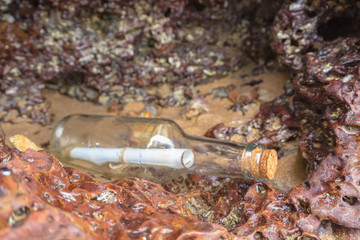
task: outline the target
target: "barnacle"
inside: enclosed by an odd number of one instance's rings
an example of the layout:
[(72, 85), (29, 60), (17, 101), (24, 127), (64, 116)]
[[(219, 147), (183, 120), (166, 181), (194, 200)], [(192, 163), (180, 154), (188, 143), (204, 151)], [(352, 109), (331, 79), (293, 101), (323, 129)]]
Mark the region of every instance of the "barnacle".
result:
[[(360, 106), (359, 93), (360, 42), (358, 35), (359, 3), (354, 0), (300, 0), (286, 2), (276, 16), (272, 30), (272, 46), (278, 58), (292, 73), (292, 85), (286, 86), (284, 95), (262, 105), (255, 118), (242, 127), (231, 127), (221, 123), (209, 129), (205, 136), (230, 140), (234, 136), (278, 148), (279, 155), (294, 151), (299, 146), (301, 154), (308, 165), (308, 175), (301, 184), (287, 192), (280, 192), (268, 184), (220, 177), (193, 175), (181, 177), (161, 186), (145, 180), (124, 178), (110, 183), (98, 182), (89, 175), (71, 168), (64, 168), (55, 157), (26, 143), (24, 148), (13, 149), (6, 145), (4, 133), (0, 132), (0, 238), (74, 238), (78, 239), (145, 238), (152, 239), (201, 238), (230, 239), (314, 239), (331, 238), (356, 239), (360, 236), (359, 205), (360, 170), (358, 160)], [(282, 1), (199, 1), (105, 1), (8, 1), (0, 3), (0, 30), (7, 33), (0, 36), (0, 120), (7, 122), (32, 122), (46, 124), (50, 122), (49, 104), (39, 90), (47, 87), (79, 99), (115, 105), (136, 100), (152, 100), (163, 106), (179, 106), (193, 99), (192, 85), (234, 70), (243, 65), (243, 52), (254, 58), (270, 59), (268, 27)], [(150, 96), (145, 87), (164, 83), (176, 83), (175, 92), (165, 96)], [(213, 89), (214, 95), (224, 98), (229, 96), (236, 103), (241, 102), (234, 85), (224, 89)], [(207, 110), (206, 104), (199, 109), (195, 103), (195, 113), (190, 107), (190, 118)], [(288, 146), (296, 141), (295, 147)]]

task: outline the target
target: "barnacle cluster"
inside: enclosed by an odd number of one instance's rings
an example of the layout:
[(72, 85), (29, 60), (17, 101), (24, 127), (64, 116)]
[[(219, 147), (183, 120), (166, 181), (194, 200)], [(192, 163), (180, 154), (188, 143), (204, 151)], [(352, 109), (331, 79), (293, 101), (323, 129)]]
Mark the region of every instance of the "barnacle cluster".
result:
[(263, 32), (266, 20), (274, 16), (270, 14), (260, 17), (255, 9), (260, 3), (245, 3), (232, 0), (221, 1), (179, 0), (169, 1), (141, 0), (127, 1), (123, 0), (89, 1), (15, 1), (9, 0), (0, 2), (0, 27), (2, 34), (0, 38), (0, 90), (2, 94), (0, 101), (0, 121), (11, 122), (33, 122), (47, 124), (52, 120), (49, 114), (49, 104), (40, 91), (47, 87), (76, 98), (95, 102), (101, 104), (125, 103), (131, 101), (140, 101), (155, 102), (165, 106), (184, 104), (171, 94), (168, 99), (161, 99), (148, 93), (144, 87), (166, 83), (180, 85), (190, 86), (214, 77), (224, 75), (243, 66), (247, 59), (241, 50), (249, 47), (253, 41), (250, 37), (260, 31), (251, 29), (250, 21), (254, 18), (261, 19)]
[[(281, 158), (288, 141), (296, 141), (302, 155), (308, 165), (308, 175), (303, 183), (287, 192), (280, 192), (266, 183), (210, 176), (193, 175), (176, 179), (161, 186), (144, 180), (126, 178), (110, 183), (98, 182), (88, 175), (73, 169), (62, 167), (54, 157), (44, 151), (10, 149), (4, 142), (4, 134), (0, 133), (0, 238), (23, 238), (34, 237), (92, 239), (116, 238), (175, 239), (179, 238), (222, 239), (360, 239), (360, 168), (359, 164), (360, 108), (360, 40), (358, 34), (360, 4), (354, 0), (308, 0), (286, 1), (276, 15), (271, 32), (261, 20), (274, 18), (274, 10), (263, 0), (256, 3), (223, 0), (183, 1), (46, 1), (22, 1), (18, 7), (10, 0), (2, 3), (0, 29), (9, 34), (0, 36), (0, 89), (3, 94), (0, 98), (0, 120), (16, 122), (17, 117), (29, 118), (39, 123), (48, 123), (50, 119), (47, 115), (48, 106), (40, 91), (46, 85), (72, 96), (101, 103), (129, 101), (131, 94), (131, 99), (150, 100), (175, 104), (174, 99), (161, 99), (145, 94), (144, 86), (166, 82), (187, 86), (201, 80), (202, 76), (209, 77), (224, 73), (241, 63), (239, 54), (227, 50), (238, 49), (267, 59), (272, 56), (253, 50), (268, 49), (270, 41), (263, 28), (270, 33), (273, 49), (281, 63), (292, 73), (292, 83), (286, 86), (284, 95), (262, 105), (254, 120), (240, 128), (217, 124), (206, 133), (207, 137), (228, 138), (237, 134), (248, 140), (278, 148)], [(199, 113), (190, 108), (183, 112), (185, 117), (191, 117)], [(200, 104), (206, 112), (207, 104), (195, 99), (192, 106)], [(216, 94), (221, 95), (224, 90), (218, 89)]]

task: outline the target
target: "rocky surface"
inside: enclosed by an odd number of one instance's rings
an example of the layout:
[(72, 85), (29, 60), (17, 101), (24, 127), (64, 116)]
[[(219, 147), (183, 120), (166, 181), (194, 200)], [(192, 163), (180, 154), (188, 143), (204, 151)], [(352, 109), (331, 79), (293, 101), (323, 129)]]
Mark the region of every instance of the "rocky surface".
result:
[[(258, 37), (269, 25), (280, 4), (272, 4), (272, 8), (264, 8), (261, 2), (241, 2), (233, 0), (207, 1), (190, 0), (162, 1), (149, 0), (121, 1), (11, 1), (0, 2), (0, 29), (3, 34), (0, 38), (0, 91), (2, 95), (0, 99), (0, 122), (33, 122), (45, 125), (52, 121), (48, 112), (50, 106), (40, 91), (47, 87), (84, 101), (91, 101), (105, 105), (135, 101), (155, 102), (165, 107), (185, 104), (178, 96), (183, 96), (188, 101), (191, 97), (190, 86), (226, 74), (239, 68), (249, 59), (242, 49), (251, 50), (254, 57), (269, 49), (268, 33), (262, 39), (262, 43), (257, 42)], [(163, 99), (149, 94), (145, 86), (169, 83), (188, 87), (174, 87), (174, 92)], [(257, 27), (251, 25), (256, 19)]]
[[(356, 27), (360, 7), (357, 1), (300, 0), (283, 5), (275, 20), (273, 30), (273, 47), (281, 62), (289, 68), (293, 75), (292, 84), (285, 85), (285, 94), (268, 103), (263, 104), (255, 118), (240, 128), (219, 124), (208, 130), (206, 136), (227, 139), (237, 138), (246, 141), (259, 142), (278, 149), (280, 157), (296, 149), (292, 145), (299, 146), (302, 156), (308, 162), (308, 175), (303, 183), (287, 192), (277, 191), (274, 183), (250, 182), (246, 180), (194, 175), (176, 179), (161, 186), (144, 180), (126, 178), (110, 183), (97, 182), (89, 175), (70, 168), (63, 168), (57, 159), (44, 151), (27, 150), (23, 152), (8, 147), (4, 142), (4, 134), (0, 140), (0, 205), (2, 209), (0, 219), (0, 237), (12, 239), (46, 236), (50, 239), (66, 237), (94, 239), (115, 238), (162, 239), (358, 239), (360, 235), (359, 179), (359, 115), (360, 41), (351, 27)], [(224, 90), (234, 105), (231, 110), (245, 113), (250, 105), (257, 101), (258, 95), (250, 93), (246, 96), (240, 97), (236, 89), (231, 86), (227, 89), (218, 89), (217, 95)], [(63, 18), (81, 13), (80, 5), (50, 3), (65, 13)], [(207, 104), (193, 100), (194, 108), (184, 109), (185, 118), (206, 112)], [(5, 24), (6, 29), (22, 34), (14, 25)], [(3, 89), (12, 89), (8, 81), (2, 81)], [(337, 32), (337, 23), (344, 23), (344, 31)], [(32, 102), (42, 102), (41, 98), (35, 94)], [(172, 14), (181, 10), (181, 1)], [(36, 80), (35, 88), (44, 83)], [(12, 12), (4, 6), (1, 11)], [(12, 76), (8, 68), (1, 68)], [(193, 109), (202, 110), (194, 113)]]

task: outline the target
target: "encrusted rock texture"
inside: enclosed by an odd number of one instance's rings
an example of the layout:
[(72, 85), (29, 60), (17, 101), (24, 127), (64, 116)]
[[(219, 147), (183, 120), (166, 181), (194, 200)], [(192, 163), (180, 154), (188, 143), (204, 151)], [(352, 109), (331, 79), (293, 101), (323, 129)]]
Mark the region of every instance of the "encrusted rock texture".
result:
[[(259, 142), (278, 149), (282, 155), (289, 141), (297, 141), (303, 157), (308, 164), (308, 175), (303, 183), (287, 192), (280, 192), (267, 183), (209, 176), (192, 175), (174, 180), (161, 186), (145, 180), (125, 178), (111, 183), (98, 182), (86, 174), (70, 168), (65, 168), (48, 152), (29, 150), (22, 152), (5, 145), (2, 134), (0, 144), (0, 238), (9, 239), (59, 239), (63, 238), (92, 239), (360, 239), (360, 182), (359, 149), (358, 145), (360, 133), (360, 40), (358, 36), (360, 5), (357, 1), (298, 0), (284, 5), (276, 16), (271, 33), (273, 49), (281, 63), (287, 67), (293, 76), (292, 83), (286, 86), (284, 95), (269, 103), (263, 104), (257, 117), (239, 130), (221, 124), (210, 128), (206, 135), (210, 137), (227, 138), (234, 134), (243, 134), (248, 141)], [(83, 5), (92, 4), (93, 11), (103, 13), (97, 2), (50, 1), (47, 3), (62, 12), (60, 18), (79, 16), (73, 19), (81, 19)], [(24, 79), (33, 79), (34, 97), (31, 102), (45, 103), (38, 91), (46, 81), (34, 77), (35, 71), (30, 69), (32, 55), (28, 59), (17, 76)], [(15, 47), (8, 50), (2, 47), (0, 53), (12, 59), (28, 52), (37, 53), (38, 58), (44, 57), (32, 42), (22, 45), (29, 47), (26, 51)], [(4, 58), (0, 58), (2, 91), (12, 89), (13, 81), (7, 80), (14, 76), (9, 67), (5, 69)], [(85, 85), (95, 88), (101, 94), (108, 81), (87, 73), (83, 74), (90, 79)], [(177, 17), (176, 12), (183, 17), (181, 10), (188, 2), (175, 1), (164, 9)], [(9, 109), (19, 103), (9, 95), (2, 96), (3, 108)], [(59, 60), (61, 73), (66, 73), (71, 64)], [(21, 19), (37, 15), (24, 10)], [(20, 25), (7, 23), (5, 29), (15, 29)], [(76, 55), (77, 49), (68, 52), (60, 50), (61, 54)], [(198, 1), (216, 5), (224, 1)], [(126, 80), (117, 82), (111, 86), (124, 84)], [(12, 12), (5, 5), (1, 11)], [(52, 79), (57, 75), (48, 73)], [(21, 36), (24, 30), (17, 30)], [(80, 65), (88, 71), (87, 65)], [(152, 79), (146, 85), (157, 81)], [(79, 67), (80, 56), (76, 62)], [(127, 64), (136, 64), (129, 60)]]
[[(182, 104), (171, 93), (167, 98), (163, 99), (148, 93), (144, 87), (168, 83), (173, 85), (175, 91), (179, 85), (190, 87), (211, 78), (222, 76), (243, 66), (251, 55), (255, 58), (261, 51), (266, 58), (270, 49), (269, 34), (265, 33), (280, 5), (277, 1), (268, 8), (262, 3), (270, 0), (243, 2), (232, 0), (220, 1), (176, 0), (172, 1), (162, 0), (133, 0), (51, 1), (21, 1), (9, 0), (0, 2), (0, 29), (2, 33), (0, 37), (0, 91), (2, 95), (0, 99), (0, 121), (11, 122), (33, 122), (47, 125), (51, 120), (49, 113), (49, 104), (40, 92), (46, 87), (85, 101), (89, 100), (100, 104), (124, 103), (135, 100), (139, 101), (154, 102), (166, 107)], [(181, 95), (191, 96), (189, 88), (180, 88)], [(256, 19), (257, 25), (252, 24)]]

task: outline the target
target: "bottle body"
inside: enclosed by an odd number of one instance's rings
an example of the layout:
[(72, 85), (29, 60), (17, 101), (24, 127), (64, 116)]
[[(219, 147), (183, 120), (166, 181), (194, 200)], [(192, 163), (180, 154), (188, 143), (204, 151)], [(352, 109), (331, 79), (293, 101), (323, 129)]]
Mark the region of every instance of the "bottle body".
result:
[(193, 173), (251, 178), (258, 178), (262, 175), (259, 166), (261, 156), (263, 149), (253, 144), (240, 144), (201, 137), (187, 136), (175, 122), (165, 119), (86, 115), (71, 115), (64, 119), (56, 126), (50, 141), (50, 149), (64, 164), (90, 172), (99, 177), (111, 180), (123, 177), (139, 177), (161, 183), (175, 178), (183, 174)]

